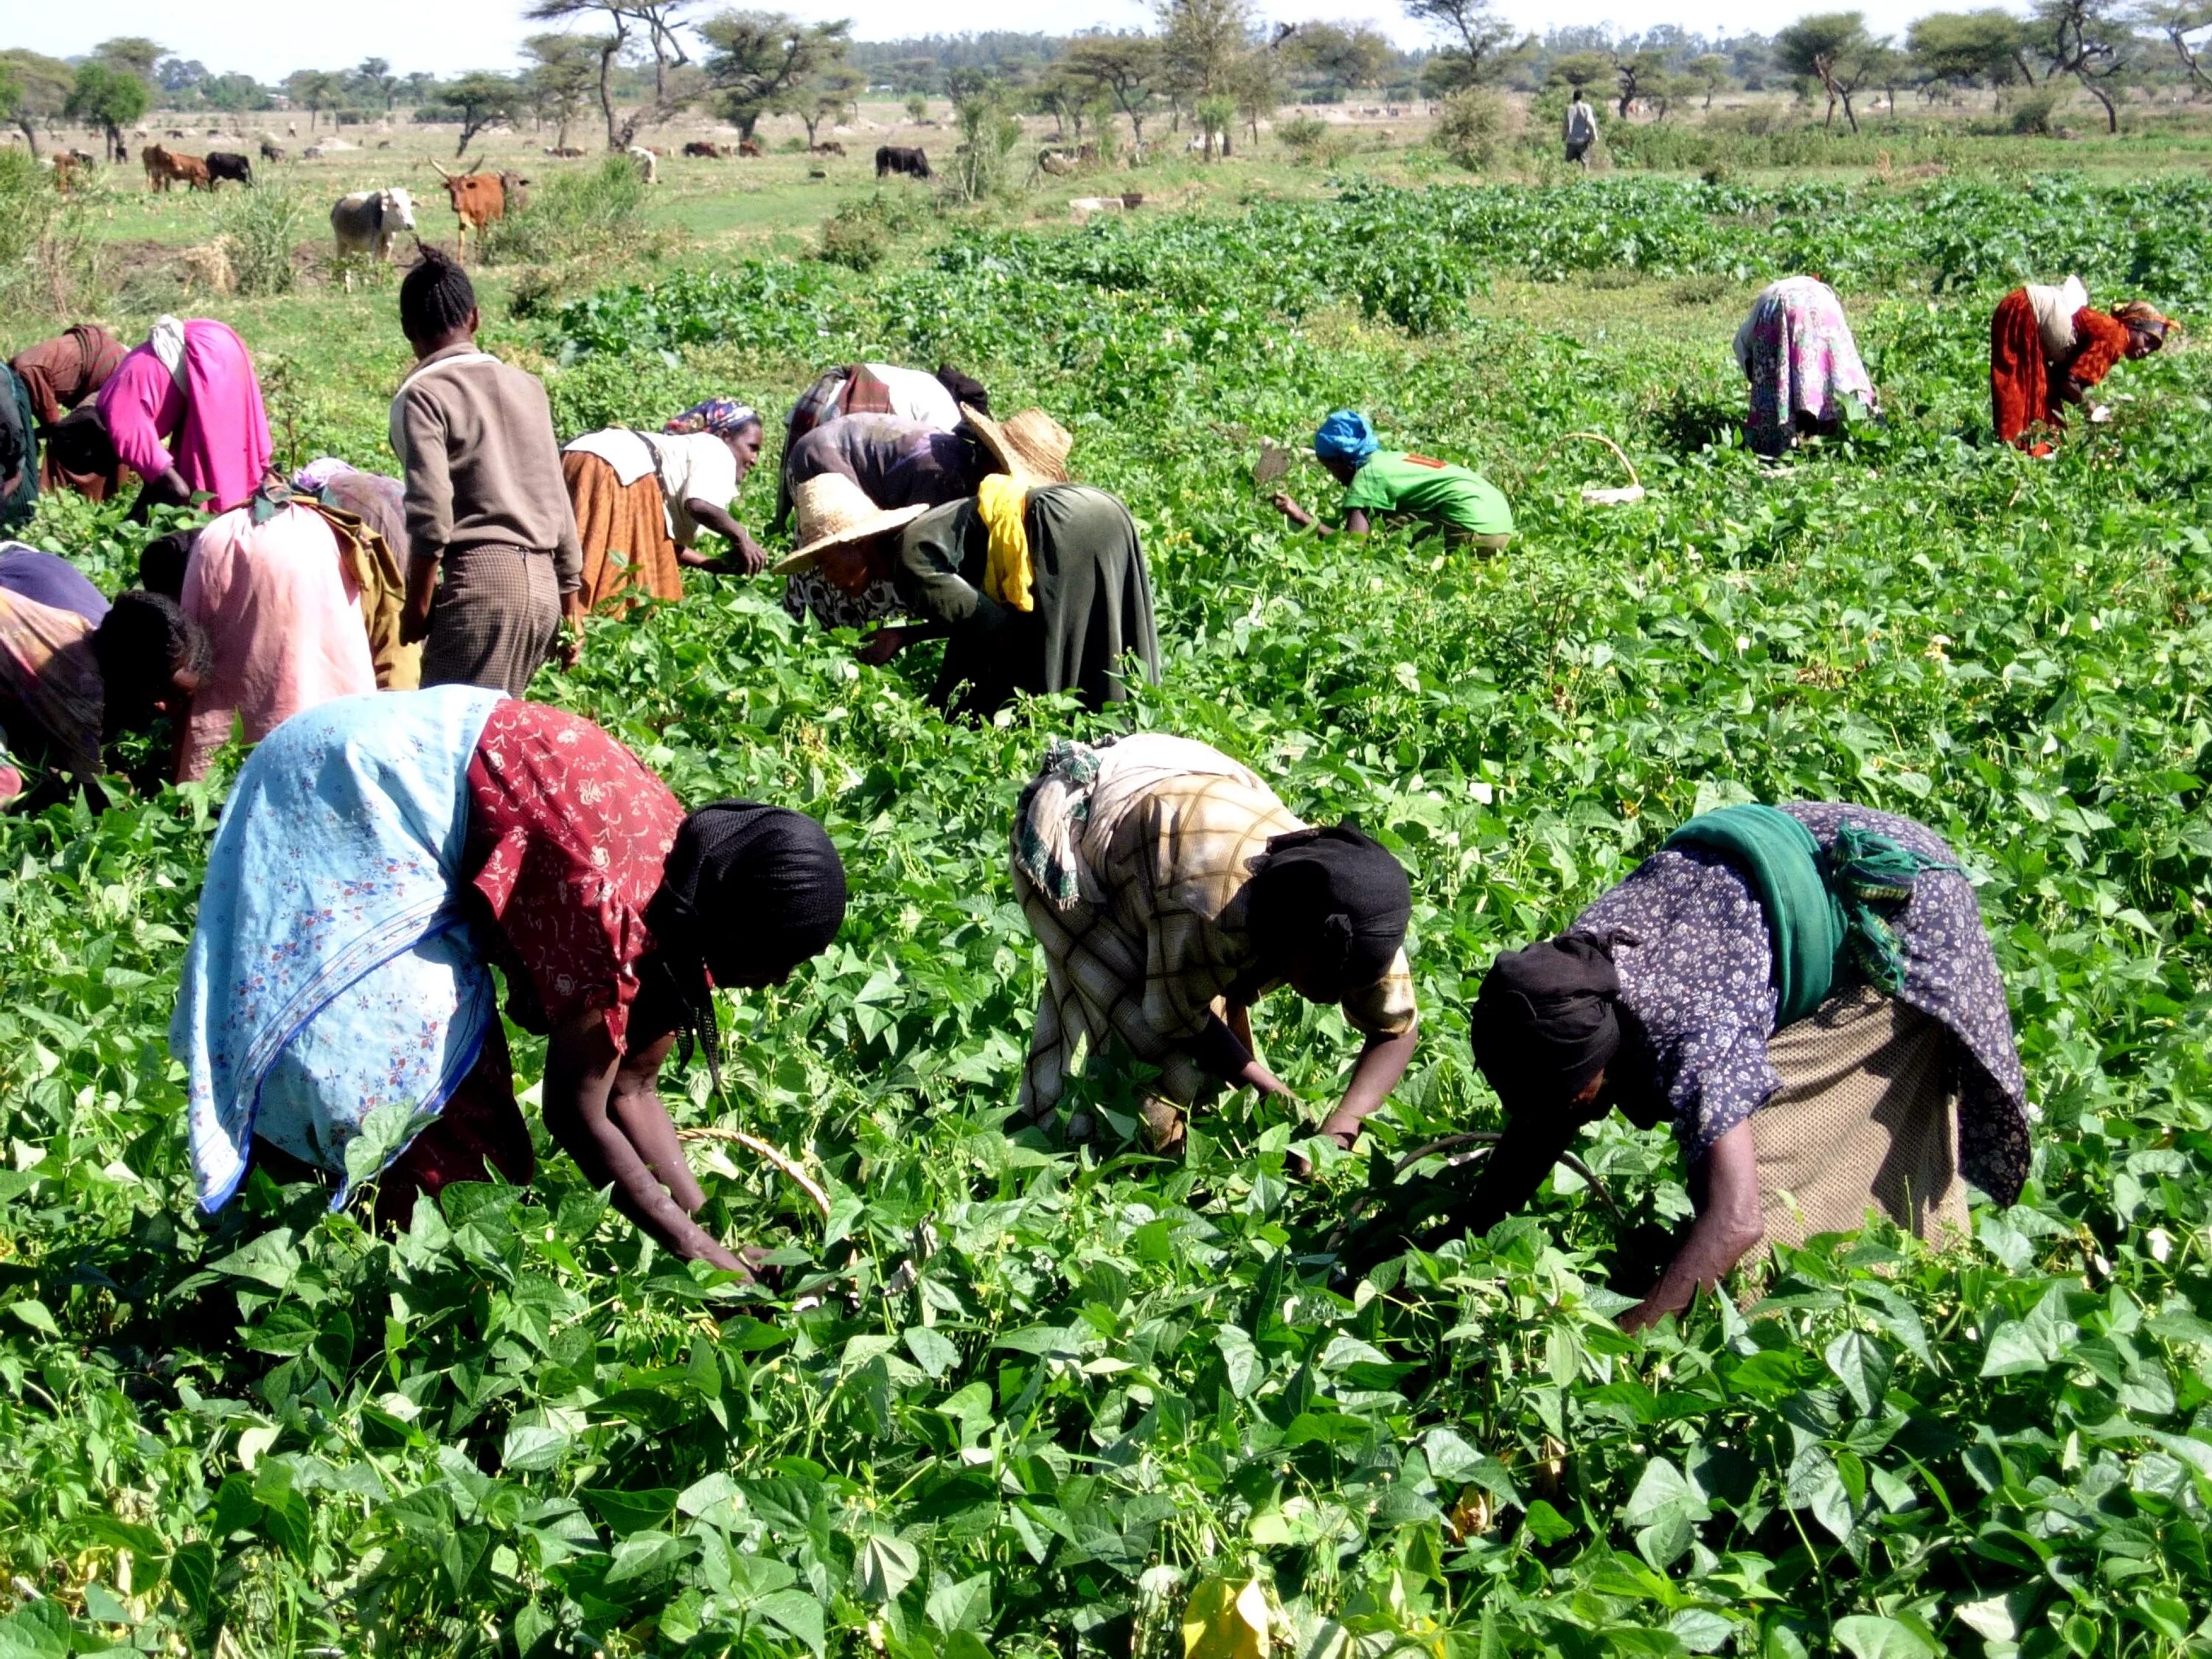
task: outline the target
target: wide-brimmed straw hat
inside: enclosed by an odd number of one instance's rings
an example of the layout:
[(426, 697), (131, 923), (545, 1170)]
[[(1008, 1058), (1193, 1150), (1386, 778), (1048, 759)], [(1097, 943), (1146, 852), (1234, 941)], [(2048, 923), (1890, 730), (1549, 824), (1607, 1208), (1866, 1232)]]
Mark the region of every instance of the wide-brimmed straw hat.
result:
[(997, 461), (1018, 479), (1030, 486), (1067, 483), (1066, 462), (1073, 447), (1072, 435), (1040, 407), (1020, 410), (1000, 423), (972, 406), (963, 405), (962, 415)]
[(925, 505), (889, 510), (878, 507), (857, 483), (840, 474), (830, 473), (800, 482), (793, 491), (793, 507), (799, 546), (794, 551), (769, 567), (771, 573), (786, 574), (810, 567), (830, 548), (867, 539), (904, 526), (930, 509)]

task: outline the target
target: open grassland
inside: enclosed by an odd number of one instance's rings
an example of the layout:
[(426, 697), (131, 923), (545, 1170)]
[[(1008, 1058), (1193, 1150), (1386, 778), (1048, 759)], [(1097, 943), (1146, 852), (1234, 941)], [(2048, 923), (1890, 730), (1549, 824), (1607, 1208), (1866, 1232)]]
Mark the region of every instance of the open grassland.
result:
[[(706, 578), (680, 605), (593, 632), (584, 666), (534, 689), (607, 725), (691, 801), (740, 793), (801, 805), (830, 826), (853, 876), (854, 909), (837, 946), (780, 990), (724, 1003), (726, 1102), (694, 1069), (675, 1092), (679, 1121), (745, 1127), (804, 1155), (836, 1199), (826, 1228), (747, 1162), (696, 1148), (720, 1231), (783, 1248), (786, 1304), (724, 1322), (734, 1294), (650, 1250), (553, 1156), (536, 1188), (459, 1188), (396, 1240), (262, 1176), (219, 1218), (194, 1213), (165, 1024), (221, 783), (0, 829), (0, 1090), (9, 1137), (0, 1236), (0, 1562), (8, 1650), (595, 1653), (1152, 1654), (1192, 1595), (1257, 1577), (1299, 1653), (2126, 1656), (2203, 1652), (2212, 1595), (2212, 1072), (2204, 1045), (2212, 616), (2208, 357), (2173, 352), (2120, 372), (2113, 420), (2036, 464), (1990, 439), (1983, 358), (1989, 307), (2020, 275), (2081, 270), (2100, 298), (2141, 291), (2192, 319), (2212, 303), (2212, 195), (2191, 168), (2125, 179), (1804, 177), (1775, 187), (1637, 179), (1479, 191), (1349, 187), (1261, 157), (1298, 189), (1233, 191), (1083, 231), (884, 214), (893, 252), (869, 273), (773, 258), (865, 183), (787, 177), (787, 216), (672, 176), (653, 220), (694, 214), (690, 240), (523, 289), (533, 267), (495, 267), (484, 286), (493, 346), (545, 369), (564, 433), (730, 391), (777, 410), (818, 366), (872, 356), (969, 368), (1006, 408), (1042, 403), (1075, 431), (1077, 472), (1129, 501), (1158, 586), (1166, 683), (1109, 720), (1036, 704), (988, 727), (947, 726), (921, 702), (928, 662), (879, 672), (781, 613), (771, 586)], [(1464, 1006), (1492, 951), (1553, 929), (1698, 807), (1746, 795), (1848, 798), (1926, 819), (1963, 852), (1998, 945), (2040, 1121), (2029, 1188), (1947, 1255), (1876, 1231), (1785, 1257), (1762, 1290), (1640, 1339), (1610, 1321), (1650, 1281), (1651, 1232), (1688, 1212), (1670, 1140), (1608, 1123), (1583, 1144), (1617, 1213), (1561, 1171), (1530, 1216), (1335, 1295), (1326, 1285), (1330, 1231), (1397, 1154), (1496, 1114), (1466, 1054)], [(1127, 725), (1185, 732), (1249, 760), (1304, 815), (1355, 814), (1412, 867), (1425, 1045), (1370, 1143), (1293, 1186), (1285, 1157), (1302, 1127), (1239, 1097), (1198, 1121), (1186, 1165), (1002, 1134), (1039, 977), (1003, 868), (1012, 799), (1049, 735)], [(1505, 557), (1474, 562), (1391, 535), (1350, 545), (1288, 534), (1247, 474), (1260, 439), (1296, 440), (1337, 403), (1500, 483), (1523, 530)], [(389, 283), (206, 301), (262, 354), (283, 454), (380, 460), (384, 399), (404, 364)], [(1726, 343), (1759, 282), (1811, 265), (1843, 290), (1889, 417), (1768, 469), (1734, 441), (1743, 395)], [(1333, 1094), (1346, 1054), (1339, 1017), (1279, 998), (1255, 1022), (1270, 1064), (1309, 1101)], [(117, 585), (139, 539), (113, 513), (54, 502), (36, 529)], [(1651, 494), (1626, 509), (1585, 506), (1582, 485), (1618, 481), (1589, 428), (1623, 442)], [(1133, 1101), (1121, 1083), (1093, 1101), (1126, 1135)], [(738, 514), (759, 524), (774, 492), (764, 469)]]

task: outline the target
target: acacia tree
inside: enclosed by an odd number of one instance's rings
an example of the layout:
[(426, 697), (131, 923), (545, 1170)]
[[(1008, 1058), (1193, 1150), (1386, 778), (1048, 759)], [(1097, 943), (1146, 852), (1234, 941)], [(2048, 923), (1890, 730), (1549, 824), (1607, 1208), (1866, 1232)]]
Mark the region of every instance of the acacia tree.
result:
[(515, 79), (486, 71), (471, 71), (442, 87), (438, 103), (455, 112), (461, 125), (454, 155), (460, 156), (480, 131), (491, 125), (514, 120), (524, 93)]
[(524, 41), (524, 52), (532, 63), (522, 76), (523, 91), (542, 118), (551, 118), (556, 125), (556, 148), (567, 149), (569, 125), (576, 118), (594, 84), (598, 43), (586, 36), (562, 33), (547, 33), (530, 36)]
[(815, 148), (818, 126), (826, 120), (833, 125), (847, 118), (854, 109), (854, 100), (867, 84), (866, 75), (842, 61), (819, 71), (779, 101), (779, 111), (795, 115), (805, 126), (809, 149)]
[(145, 37), (123, 36), (112, 38), (94, 46), (89, 61), (132, 75), (148, 87), (150, 91), (159, 86), (155, 72), (161, 59), (169, 55), (167, 48)]
[(1694, 58), (1687, 66), (1687, 76), (1691, 84), (1704, 94), (1702, 108), (1710, 111), (1715, 93), (1729, 88), (1732, 83), (1730, 60), (1723, 54), (1711, 52)]
[(394, 104), (399, 82), (387, 60), (376, 57), (364, 58), (352, 72), (354, 82), (370, 101), (381, 106), (388, 115)]
[(2000, 88), (2017, 79), (2033, 87), (2038, 79), (2027, 59), (2028, 34), (2021, 20), (1994, 6), (1967, 12), (1932, 12), (1914, 21), (1907, 31), (1906, 52), (1920, 72), (1936, 81), (1963, 87), (1980, 83)]
[(2104, 109), (2109, 133), (2118, 132), (2117, 104), (2108, 89), (2132, 69), (2137, 39), (2114, 0), (2039, 0), (2033, 16), (2044, 37), (2043, 51), (2049, 62), (2045, 82), (2061, 75), (2071, 75)]
[(39, 155), (38, 137), (40, 125), (60, 118), (76, 81), (76, 70), (62, 60), (25, 49), (0, 50), (0, 78), (12, 84), (14, 91), (11, 97), (0, 98), (0, 117), (22, 134), (33, 158)]
[(1389, 45), (1375, 29), (1364, 24), (1346, 25), (1322, 21), (1301, 25), (1280, 45), (1279, 52), (1294, 70), (1301, 70), (1319, 82), (1324, 91), (1340, 96), (1355, 88), (1372, 85), (1380, 78), (1389, 60)]
[(1851, 11), (1806, 15), (1778, 33), (1774, 41), (1775, 59), (1787, 72), (1818, 80), (1827, 94), (1828, 108), (1823, 128), (1832, 127), (1833, 115), (1839, 102), (1853, 133), (1859, 131), (1851, 98), (1871, 73), (1881, 66), (1876, 54), (1883, 43), (1875, 41), (1865, 29), (1863, 13)]
[[(592, 38), (598, 53), (597, 95), (605, 119), (608, 149), (617, 154), (628, 149), (641, 127), (665, 121), (690, 101), (695, 91), (680, 83), (672, 91), (669, 77), (671, 70), (690, 63), (680, 36), (690, 0), (537, 0), (524, 15), (530, 21), (563, 23), (587, 18), (604, 19), (608, 33)], [(632, 53), (649, 53), (654, 71), (653, 100), (617, 121), (611, 78), (615, 64)]]
[[(309, 109), (311, 134), (323, 110), (335, 107), (342, 100), (343, 89), (342, 77), (333, 72), (317, 70), (299, 70), (288, 76), (284, 83), (285, 92), (295, 104)], [(434, 97), (442, 97), (442, 94), (435, 94)]]
[(2191, 37), (2212, 28), (2212, 0), (2167, 0), (2143, 6), (2139, 15), (2141, 21), (2163, 35), (2200, 96), (2212, 89), (2212, 70), (2203, 62), (2203, 55), (2212, 41), (2196, 41)]
[(1073, 40), (1062, 61), (1068, 72), (1110, 96), (1115, 106), (1131, 121), (1133, 142), (1140, 150), (1143, 145), (1142, 121), (1156, 105), (1165, 66), (1158, 41), (1140, 35), (1091, 35)]
[(727, 11), (707, 21), (699, 30), (712, 48), (704, 65), (708, 85), (717, 93), (720, 112), (750, 140), (763, 114), (787, 106), (804, 85), (845, 65), (851, 42), (849, 20), (806, 25), (782, 13)]
[(1425, 78), (1438, 91), (1449, 91), (1489, 81), (1500, 73), (1516, 33), (1511, 25), (1494, 12), (1488, 0), (1402, 0), (1405, 15), (1444, 38), (1446, 44), (1436, 55)]
[(152, 98), (146, 82), (127, 70), (94, 59), (78, 66), (63, 113), (102, 131), (111, 161), (128, 161), (129, 155), (121, 129), (136, 123), (147, 111)]

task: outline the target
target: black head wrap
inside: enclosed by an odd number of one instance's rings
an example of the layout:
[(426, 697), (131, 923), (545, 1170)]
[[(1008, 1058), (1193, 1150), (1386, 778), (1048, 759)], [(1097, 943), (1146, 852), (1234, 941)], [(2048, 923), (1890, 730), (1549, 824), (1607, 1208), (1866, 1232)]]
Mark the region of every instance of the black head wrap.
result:
[(941, 364), (935, 377), (953, 398), (957, 405), (974, 408), (988, 416), (992, 413), (989, 394), (980, 382), (950, 363)]
[(1560, 1111), (1605, 1068), (1620, 1048), (1619, 978), (1607, 945), (1586, 935), (1567, 934), (1499, 955), (1483, 981), (1469, 1017), (1474, 1056), (1508, 1114)]
[(686, 1035), (697, 1031), (720, 1088), (714, 1021), (702, 969), (720, 985), (732, 988), (773, 984), (829, 945), (842, 922), (848, 896), (844, 869), (834, 845), (818, 823), (801, 812), (755, 802), (726, 799), (703, 806), (687, 815), (665, 865), (662, 883), (645, 911), (659, 967), (667, 975), (686, 1017)]
[(1405, 869), (1388, 850), (1350, 823), (1328, 828), (1302, 830), (1270, 840), (1267, 860), (1252, 881), (1251, 926), (1272, 955), (1296, 948), (1311, 951), (1316, 969), (1327, 982), (1349, 992), (1380, 980), (1402, 945), (1411, 912), (1410, 884)]

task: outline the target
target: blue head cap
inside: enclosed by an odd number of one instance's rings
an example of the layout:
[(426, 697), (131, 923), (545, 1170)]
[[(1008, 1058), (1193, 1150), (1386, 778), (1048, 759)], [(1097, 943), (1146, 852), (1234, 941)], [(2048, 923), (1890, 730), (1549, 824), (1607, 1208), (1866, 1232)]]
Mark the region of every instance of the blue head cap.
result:
[(1314, 447), (1316, 456), (1325, 462), (1340, 459), (1358, 464), (1379, 450), (1381, 443), (1364, 416), (1351, 410), (1339, 410), (1328, 415), (1316, 434)]

